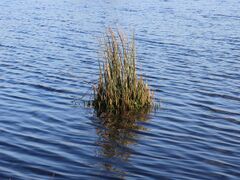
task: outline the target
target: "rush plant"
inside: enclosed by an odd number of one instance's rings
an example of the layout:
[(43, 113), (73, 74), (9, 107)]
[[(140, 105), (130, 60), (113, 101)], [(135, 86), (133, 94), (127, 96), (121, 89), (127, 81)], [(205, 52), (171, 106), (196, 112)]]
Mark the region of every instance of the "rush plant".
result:
[(142, 75), (138, 76), (136, 68), (136, 52), (134, 34), (129, 41), (122, 31), (118, 30), (115, 32), (109, 27), (103, 39), (103, 60), (105, 61), (99, 63), (99, 76), (98, 83), (96, 87), (94, 87), (94, 96), (93, 105), (99, 115), (104, 114), (113, 114), (117, 115), (135, 112), (145, 112), (149, 110), (153, 105), (153, 92), (149, 88), (148, 84), (144, 81)]

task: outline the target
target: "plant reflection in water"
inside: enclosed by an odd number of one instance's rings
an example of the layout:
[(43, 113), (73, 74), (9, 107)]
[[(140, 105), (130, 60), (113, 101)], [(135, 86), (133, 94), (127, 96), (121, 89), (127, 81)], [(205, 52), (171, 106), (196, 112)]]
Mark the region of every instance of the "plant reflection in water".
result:
[(102, 117), (98, 118), (96, 132), (99, 137), (97, 143), (100, 148), (97, 153), (97, 156), (102, 159), (102, 168), (112, 175), (116, 175), (120, 178), (124, 178), (125, 173), (124, 169), (124, 165), (126, 165), (128, 160), (131, 155), (131, 147), (136, 144), (139, 137), (138, 131), (147, 131), (147, 129), (143, 126), (142, 122), (146, 122), (149, 118), (148, 111), (139, 115), (126, 115), (119, 117)]

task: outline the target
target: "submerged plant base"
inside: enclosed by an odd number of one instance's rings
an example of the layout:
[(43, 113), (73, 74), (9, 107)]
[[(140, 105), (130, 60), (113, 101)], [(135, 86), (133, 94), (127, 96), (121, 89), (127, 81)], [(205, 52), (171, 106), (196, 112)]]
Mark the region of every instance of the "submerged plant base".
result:
[(122, 32), (118, 30), (115, 34), (110, 27), (106, 33), (103, 43), (104, 45), (103, 49), (104, 55), (104, 62), (99, 64), (99, 78), (98, 82), (97, 87), (94, 87), (94, 99), (92, 104), (96, 111), (99, 116), (103, 116), (122, 115), (138, 113), (149, 112), (153, 105), (153, 92), (149, 89), (148, 85), (144, 81), (141, 75), (138, 78), (136, 70), (136, 53), (134, 39), (134, 35), (132, 38), (130, 42), (129, 42)]

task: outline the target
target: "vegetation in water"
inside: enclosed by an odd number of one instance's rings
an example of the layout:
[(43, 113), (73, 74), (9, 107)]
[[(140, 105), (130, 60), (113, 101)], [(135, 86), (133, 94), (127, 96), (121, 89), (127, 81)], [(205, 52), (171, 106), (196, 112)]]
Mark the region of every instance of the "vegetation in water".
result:
[(94, 96), (93, 105), (99, 115), (106, 114), (120, 115), (128, 113), (137, 112), (144, 112), (149, 111), (153, 105), (153, 92), (149, 88), (147, 83), (145, 83), (141, 74), (138, 78), (136, 67), (136, 50), (135, 45), (134, 34), (129, 42), (127, 38), (124, 33), (118, 30), (115, 33), (110, 27), (107, 31), (103, 41), (103, 52), (104, 61), (99, 64), (99, 78), (98, 82), (97, 87), (94, 87)]

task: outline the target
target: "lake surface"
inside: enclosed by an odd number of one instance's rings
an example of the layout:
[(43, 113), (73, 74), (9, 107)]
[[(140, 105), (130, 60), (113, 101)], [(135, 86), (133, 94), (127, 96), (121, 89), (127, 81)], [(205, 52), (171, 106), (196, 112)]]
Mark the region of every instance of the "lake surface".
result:
[[(93, 0), (89, 1), (77, 0), (1, 0), (0, 7), (0, 179), (23, 180), (33, 179), (34, 180), (57, 179), (65, 180), (118, 178), (127, 179), (240, 179), (240, 18), (240, 0), (187, 1), (181, 0), (147, 0), (143, 1), (129, 0)], [(161, 108), (144, 118), (139, 118), (134, 125), (117, 127), (109, 125), (97, 118), (92, 109), (78, 104), (79, 98), (85, 94), (90, 95), (91, 83), (98, 79), (99, 40), (108, 26), (119, 27), (128, 33), (135, 31), (138, 56), (138, 67), (154, 91), (156, 102), (160, 102)]]

